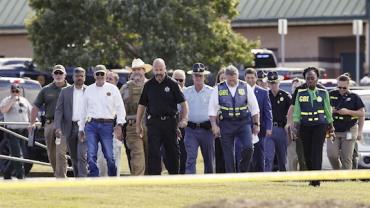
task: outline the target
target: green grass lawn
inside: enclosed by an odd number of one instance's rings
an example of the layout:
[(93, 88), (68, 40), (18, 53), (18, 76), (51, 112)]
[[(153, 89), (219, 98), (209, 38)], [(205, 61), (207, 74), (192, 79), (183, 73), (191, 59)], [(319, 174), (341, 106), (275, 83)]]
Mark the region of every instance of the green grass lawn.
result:
[[(312, 202), (320, 200), (339, 201), (354, 203), (363, 203), (370, 206), (370, 183), (366, 182), (323, 182), (320, 188), (309, 187), (307, 182), (248, 182), (202, 181), (194, 183), (183, 182), (180, 177), (179, 182), (169, 183), (154, 182), (150, 183), (131, 183), (127, 181), (117, 180), (103, 179), (96, 182), (80, 182), (70, 181), (63, 185), (63, 182), (47, 182), (29, 181), (21, 182), (15, 181), (9, 182), (0, 182), (0, 208), (10, 207), (13, 208), (29, 207), (27, 208), (52, 207), (60, 207), (64, 208), (75, 207), (169, 207), (185, 207), (196, 203), (226, 199), (232, 200), (237, 199), (243, 199), (263, 201), (271, 201), (292, 200), (298, 202)], [(125, 175), (129, 174), (126, 156), (122, 148), (122, 153), (121, 174)], [(51, 173), (51, 168), (43, 166), (35, 165), (31, 172), (35, 173), (42, 172), (47, 172)], [(197, 168), (197, 174), (203, 174), (203, 160), (199, 153)], [(124, 179), (129, 179), (127, 175)]]
[[(130, 173), (127, 160), (127, 156), (126, 155), (124, 146), (122, 146), (121, 155), (121, 165), (120, 174), (123, 175), (129, 175)], [(52, 168), (48, 166), (38, 165), (34, 165), (32, 169), (31, 170), (31, 175), (40, 175), (40, 173), (50, 173), (47, 175), (52, 176)], [(197, 168), (197, 174), (203, 174), (204, 170), (204, 163), (199, 149), (198, 153)]]
[(299, 202), (310, 202), (320, 200), (331, 200), (355, 203), (362, 203), (370, 205), (370, 199), (369, 195), (370, 183), (364, 182), (324, 182), (320, 188), (309, 187), (306, 182), (235, 182), (221, 183), (169, 184), (165, 185), (157, 184), (123, 184), (119, 182), (115, 184), (104, 185), (100, 184), (75, 186), (59, 186), (56, 184), (50, 184), (46, 187), (40, 188), (21, 186), (12, 186), (12, 184), (0, 183), (0, 207), (10, 207), (14, 208), (21, 207), (37, 208), (42, 207), (61, 207), (65, 208), (70, 207), (182, 207), (205, 201), (212, 201), (222, 199), (248, 199), (262, 201), (270, 201), (291, 200)]

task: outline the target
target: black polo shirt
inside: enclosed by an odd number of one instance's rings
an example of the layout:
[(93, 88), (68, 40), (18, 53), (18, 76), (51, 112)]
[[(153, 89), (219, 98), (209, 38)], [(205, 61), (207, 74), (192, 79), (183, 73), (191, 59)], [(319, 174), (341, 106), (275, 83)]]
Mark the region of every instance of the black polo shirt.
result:
[(179, 87), (178, 83), (173, 79), (168, 76), (166, 76), (160, 84), (154, 77), (145, 83), (139, 102), (139, 104), (143, 105), (147, 107), (147, 113), (152, 116), (156, 117), (161, 116), (172, 116), (178, 113), (177, 104), (184, 102), (185, 100), (184, 96)]
[[(292, 104), (294, 107), (295, 103), (296, 97), (299, 89), (304, 89), (308, 88), (306, 83), (303, 84), (297, 87), (296, 88), (292, 96), (291, 102), (291, 106)], [(317, 83), (316, 87), (318, 88), (325, 89), (325, 86), (321, 85), (322, 84)]]
[[(365, 107), (365, 106), (361, 98), (356, 94), (349, 91), (349, 92), (343, 95), (339, 94), (339, 90), (332, 90), (329, 94), (330, 98), (330, 102), (333, 109), (337, 109), (346, 108), (350, 110), (354, 110), (355, 111)], [(358, 122), (358, 119), (346, 119), (344, 120), (334, 119), (334, 123), (333, 121), (334, 127), (336, 132), (343, 132), (347, 131), (352, 127)], [(341, 116), (341, 115), (333, 113), (333, 118), (337, 116)]]
[(283, 127), (286, 125), (287, 121), (287, 116), (288, 110), (290, 106), (291, 102), (291, 95), (287, 92), (283, 90), (279, 90), (275, 97), (270, 89), (269, 91), (269, 96), (271, 103), (272, 108), (273, 122), (278, 124), (280, 126), (278, 127)]

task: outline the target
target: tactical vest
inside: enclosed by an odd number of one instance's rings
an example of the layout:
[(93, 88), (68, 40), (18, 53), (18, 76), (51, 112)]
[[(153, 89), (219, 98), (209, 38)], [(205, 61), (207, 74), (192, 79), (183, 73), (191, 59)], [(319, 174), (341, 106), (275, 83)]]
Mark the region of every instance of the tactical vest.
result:
[(123, 85), (123, 96), (122, 96), (125, 106), (127, 115), (136, 115), (139, 101), (142, 91), (144, 86), (136, 86), (132, 81), (128, 81), (124, 87)]
[(321, 124), (327, 124), (326, 115), (325, 116), (324, 105), (324, 100), (326, 95), (325, 90), (324, 90), (317, 88), (316, 95), (316, 99), (313, 100), (311, 105), (311, 100), (310, 95), (308, 91), (308, 89), (299, 89), (298, 92), (298, 98), (301, 110), (301, 124), (304, 125), (309, 126)]
[[(356, 116), (345, 115), (341, 115), (337, 113), (333, 113), (333, 116), (334, 122), (333, 122), (335, 130), (339, 132), (343, 132), (348, 130), (355, 125), (358, 121), (358, 117)], [(332, 107), (335, 108), (346, 108), (352, 110), (351, 106), (348, 106), (345, 100), (339, 100), (338, 101), (339, 97), (332, 95), (330, 95), (330, 99)], [(347, 98), (343, 98), (341, 99), (345, 99)]]
[(248, 101), (247, 96), (247, 85), (245, 82), (239, 81), (239, 83), (235, 94), (233, 98), (226, 84), (226, 82), (223, 82), (218, 85), (218, 96), (221, 114), (220, 115), (220, 119), (229, 119), (234, 120), (238, 119), (242, 120), (243, 119), (248, 119), (249, 123), (250, 121), (250, 114), (247, 105)]

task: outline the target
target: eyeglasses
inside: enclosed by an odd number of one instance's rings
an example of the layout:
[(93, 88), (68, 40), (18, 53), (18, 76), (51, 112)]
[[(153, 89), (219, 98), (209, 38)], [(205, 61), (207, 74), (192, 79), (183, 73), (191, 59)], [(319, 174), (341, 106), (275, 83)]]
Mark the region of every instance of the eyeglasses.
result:
[(105, 72), (96, 72), (95, 75), (98, 76), (105, 76)]
[(174, 79), (177, 81), (182, 83), (183, 81), (184, 83), (184, 79)]
[(348, 87), (343, 87), (337, 86), (338, 89), (341, 89), (346, 90), (347, 88)]
[(52, 74), (57, 75), (62, 75), (65, 74), (61, 71), (56, 71)]

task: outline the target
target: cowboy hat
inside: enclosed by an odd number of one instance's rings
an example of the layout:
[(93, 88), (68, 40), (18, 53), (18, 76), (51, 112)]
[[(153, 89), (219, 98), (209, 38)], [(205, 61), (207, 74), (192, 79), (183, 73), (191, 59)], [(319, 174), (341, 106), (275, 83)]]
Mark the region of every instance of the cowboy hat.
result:
[(139, 58), (135, 59), (133, 59), (131, 67), (126, 67), (127, 70), (132, 71), (133, 68), (143, 68), (145, 69), (145, 73), (150, 72), (152, 68), (152, 65), (148, 64), (146, 64)]
[(204, 64), (200, 63), (195, 63), (194, 65), (193, 63), (192, 70), (187, 72), (187, 74), (200, 74), (205, 75), (210, 74), (210, 71), (205, 70), (206, 68)]

